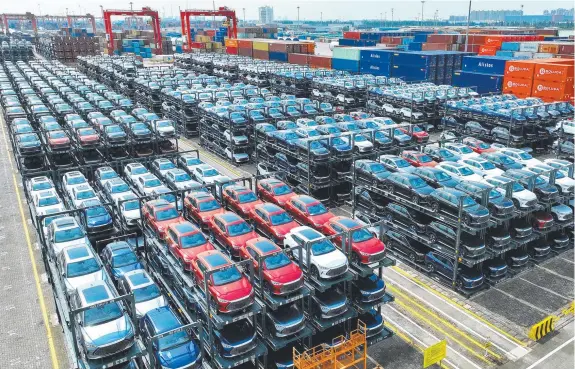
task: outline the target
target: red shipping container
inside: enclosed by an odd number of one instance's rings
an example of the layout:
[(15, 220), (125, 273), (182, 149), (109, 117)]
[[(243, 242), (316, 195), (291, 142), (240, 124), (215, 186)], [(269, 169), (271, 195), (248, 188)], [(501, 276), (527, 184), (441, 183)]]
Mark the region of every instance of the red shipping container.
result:
[(567, 54), (574, 55), (575, 53), (575, 44), (560, 44), (558, 54), (562, 54), (563, 55)]
[(519, 78), (505, 77), (503, 84), (503, 93), (513, 94), (520, 98), (525, 98), (531, 96), (532, 86), (532, 79)]
[(572, 98), (574, 95), (574, 86), (572, 82), (557, 82), (545, 81), (534, 79), (532, 87), (532, 97), (543, 97), (552, 98), (556, 101), (563, 101)]
[(204, 49), (205, 47), (205, 43), (197, 42), (191, 42), (190, 45), (191, 48), (200, 49)]
[(252, 45), (253, 41), (251, 40), (242, 39), (238, 39), (238, 46), (241, 50), (241, 48), (248, 49), (252, 49)]
[(332, 65), (332, 57), (328, 56), (310, 55), (308, 61), (308, 62), (311, 67), (331, 69)]
[(359, 40), (360, 38), (360, 32), (353, 31), (343, 32), (343, 38), (348, 39), (355, 39)]
[(308, 65), (309, 58), (309, 54), (301, 54), (291, 53), (289, 54), (288, 55), (288, 62), (292, 64), (303, 65)]
[(254, 59), (265, 60), (269, 60), (269, 53), (268, 51), (258, 50), (253, 50), (253, 57)]
[(457, 35), (443, 34), (430, 34), (432, 35), (428, 35), (427, 40), (428, 43), (438, 43), (451, 44), (456, 42)]
[(423, 43), (422, 46), (422, 51), (441, 50), (446, 51), (449, 49), (450, 45), (442, 43)]
[(253, 55), (253, 50), (250, 48), (238, 48), (238, 55), (250, 57), (254, 56)]
[(205, 34), (212, 37), (215, 36), (216, 32), (215, 30), (205, 30)]
[(534, 75), (534, 79), (555, 82), (562, 82), (573, 83), (574, 72), (574, 68), (573, 64), (569, 65), (565, 64), (549, 63), (537, 63), (535, 69)]
[(227, 46), (226, 49), (226, 53), (229, 54), (234, 55), (238, 55), (238, 48), (236, 47)]

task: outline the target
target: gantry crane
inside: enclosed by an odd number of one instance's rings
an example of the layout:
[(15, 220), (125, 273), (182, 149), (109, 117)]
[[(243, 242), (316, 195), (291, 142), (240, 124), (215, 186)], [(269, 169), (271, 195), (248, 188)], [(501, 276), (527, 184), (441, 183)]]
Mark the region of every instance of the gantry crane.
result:
[(158, 12), (148, 7), (144, 7), (140, 10), (103, 10), (103, 15), (105, 31), (108, 37), (108, 46), (109, 54), (112, 55), (114, 48), (114, 42), (111, 18), (113, 16), (137, 16), (141, 17), (148, 16), (152, 18), (152, 26), (154, 33), (155, 46), (154, 53), (157, 54), (162, 54), (162, 41), (160, 23), (160, 18)]
[(182, 31), (182, 35), (185, 35), (187, 43), (186, 47), (188, 51), (192, 42), (190, 28), (190, 16), (223, 16), (227, 18), (228, 34), (228, 38), (237, 38), (237, 20), (235, 10), (224, 7), (219, 7), (218, 10), (184, 10), (180, 11), (181, 23)]
[(58, 16), (48, 15), (36, 16), (37, 21), (42, 20), (52, 21), (59, 22), (66, 21), (69, 28), (73, 27), (74, 20), (88, 20), (92, 27), (94, 35), (96, 32), (96, 24), (95, 17), (89, 13), (85, 15), (72, 15)]
[(28, 11), (27, 13), (23, 14), (11, 14), (5, 13), (0, 15), (2, 24), (3, 24), (5, 34), (10, 34), (8, 21), (11, 19), (14, 20), (27, 20), (31, 22), (31, 25), (35, 35), (37, 35), (38, 30), (37, 29), (37, 25), (36, 16)]

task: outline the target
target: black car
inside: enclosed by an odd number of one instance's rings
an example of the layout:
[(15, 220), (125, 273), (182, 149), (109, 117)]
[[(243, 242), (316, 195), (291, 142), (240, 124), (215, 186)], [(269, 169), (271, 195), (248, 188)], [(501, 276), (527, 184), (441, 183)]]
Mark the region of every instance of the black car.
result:
[(542, 259), (546, 257), (550, 254), (552, 241), (544, 238), (539, 238), (534, 241), (530, 242), (527, 247), (527, 251), (532, 259)]
[[(430, 243), (440, 242), (450, 248), (455, 249), (456, 231), (451, 227), (439, 222), (433, 221), (427, 226), (427, 230), (426, 232), (429, 239)], [(484, 255), (486, 251), (485, 242), (479, 237), (475, 235), (471, 235), (465, 232), (461, 232), (459, 252), (461, 256), (466, 257), (475, 258)]]
[(505, 259), (508, 266), (512, 268), (521, 268), (527, 265), (529, 261), (529, 254), (521, 248), (520, 248), (507, 252)]
[[(556, 200), (559, 194), (557, 186), (550, 184), (546, 181), (540, 176), (536, 176), (534, 180), (533, 187), (533, 191), (537, 197), (539, 201), (552, 202)], [(533, 173), (529, 171), (525, 170), (515, 169), (509, 169), (502, 175), (517, 181), (526, 188), (529, 188), (529, 182), (531, 177), (533, 177)]]
[(405, 256), (411, 261), (418, 264), (423, 264), (425, 260), (425, 255), (430, 251), (429, 247), (418, 241), (410, 239), (399, 233), (392, 230), (387, 230), (384, 234), (382, 241), (385, 243), (387, 248)]
[(315, 318), (328, 319), (335, 318), (345, 313), (348, 309), (348, 303), (346, 295), (333, 288), (331, 288), (323, 292), (317, 292), (312, 296), (311, 301), (312, 306), (310, 307)]
[(367, 339), (374, 337), (378, 335), (382, 332), (384, 328), (384, 324), (383, 317), (376, 309), (371, 309), (367, 312), (362, 314), (352, 320), (354, 322), (353, 327), (357, 326), (357, 322), (360, 321), (365, 324), (366, 332), (365, 331)]
[(387, 192), (396, 193), (411, 200), (413, 203), (417, 204), (427, 202), (430, 195), (435, 190), (427, 184), (423, 179), (413, 174), (405, 174), (396, 172), (390, 174), (387, 178), (387, 182), (385, 186)]
[(459, 205), (462, 204), (463, 222), (469, 226), (481, 226), (489, 221), (489, 211), (484, 207), (478, 204), (469, 196), (465, 193), (459, 190), (442, 188), (443, 189), (437, 189), (430, 194), (429, 199), (431, 210), (436, 213), (440, 211), (447, 212), (453, 216), (457, 216), (459, 212)]
[(489, 249), (494, 250), (499, 250), (504, 248), (511, 243), (512, 239), (508, 230), (506, 230), (504, 226), (499, 226), (489, 230), (486, 235), (486, 244)]
[(384, 213), (385, 205), (387, 199), (379, 194), (360, 188), (356, 188), (355, 201), (357, 206), (359, 206), (367, 210), (368, 212), (380, 215)]
[(552, 243), (551, 244), (551, 248), (555, 250), (561, 250), (567, 248), (570, 244), (570, 240), (566, 233), (564, 233), (560, 230), (552, 232), (548, 236), (548, 241), (549, 239)]
[(355, 176), (357, 180), (362, 180), (375, 186), (379, 186), (383, 187), (385, 183), (391, 172), (386, 169), (381, 163), (371, 160), (356, 160), (354, 164)]
[(274, 158), (274, 162), (277, 167), (280, 171), (285, 171), (291, 173), (295, 173), (297, 170), (297, 166), (298, 162), (297, 159), (280, 152), (279, 152), (275, 154)]
[(517, 240), (525, 239), (531, 236), (533, 232), (533, 228), (531, 224), (527, 220), (523, 218), (516, 218), (511, 220), (509, 229), (511, 237)]
[(122, 129), (120, 125), (112, 124), (114, 125), (109, 125), (104, 127), (103, 134), (103, 139), (109, 143), (116, 144), (121, 144), (126, 142), (127, 136), (126, 132)]
[(42, 151), (42, 145), (40, 140), (37, 134), (33, 133), (26, 133), (22, 134), (18, 134), (16, 137), (16, 144), (21, 155), (31, 155), (39, 153)]
[(495, 282), (505, 278), (507, 274), (508, 267), (506, 261), (500, 258), (493, 258), (495, 259), (490, 259), (483, 262), (483, 271), (485, 278), (491, 282)]
[[(437, 252), (429, 252), (426, 256), (426, 268), (429, 273), (437, 273), (445, 277), (449, 280), (453, 281), (454, 264), (454, 260), (448, 256)], [(482, 272), (474, 268), (467, 267), (459, 264), (456, 283), (458, 288), (464, 290), (471, 290), (476, 289), (482, 286), (484, 281), (484, 277)]]
[(305, 328), (305, 324), (306, 322), (304, 314), (297, 304), (284, 305), (275, 310), (271, 310), (266, 313), (267, 325), (272, 335), (276, 337), (287, 337), (295, 334)]
[(237, 322), (230, 324), (219, 330), (214, 330), (215, 339), (214, 345), (218, 348), (220, 355), (226, 358), (230, 358), (242, 355), (254, 349), (257, 344), (256, 337), (256, 333), (254, 328), (246, 318)]
[(466, 193), (479, 203), (482, 201), (482, 192), (489, 189), (488, 202), (487, 206), (491, 215), (501, 218), (505, 218), (514, 213), (515, 207), (512, 200), (503, 196), (500, 192), (494, 189), (489, 185), (484, 183), (473, 181), (462, 181), (455, 186), (455, 189), (462, 191)]
[(460, 182), (460, 180), (452, 177), (444, 171), (439, 169), (427, 167), (419, 167), (414, 170), (413, 174), (417, 175), (426, 181), (431, 187), (436, 188), (443, 188), (441, 187), (453, 188), (457, 186)]
[(430, 219), (426, 216), (416, 211), (414, 211), (396, 203), (389, 203), (384, 210), (384, 218), (390, 222), (397, 223), (407, 228), (415, 234), (425, 233)]

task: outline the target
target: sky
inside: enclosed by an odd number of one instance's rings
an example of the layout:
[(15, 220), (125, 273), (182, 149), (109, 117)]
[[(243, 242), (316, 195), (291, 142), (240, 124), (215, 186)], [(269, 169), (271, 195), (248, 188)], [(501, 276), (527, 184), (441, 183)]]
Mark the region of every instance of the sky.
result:
[[(251, 0), (215, 1), (216, 7), (225, 6), (236, 9), (238, 18), (243, 18), (243, 8), (245, 8), (246, 19), (257, 19), (258, 15), (257, 10), (260, 6), (268, 5), (274, 7), (274, 15), (276, 19), (297, 19), (297, 7), (300, 6), (300, 20), (319, 20), (322, 15), (324, 20), (371, 19), (379, 19), (383, 16), (391, 20), (391, 11), (393, 7), (394, 19), (411, 20), (418, 18), (421, 11), (421, 0), (399, 0), (391, 1), (385, 0), (373, 1), (351, 0), (309, 0), (305, 1), (289, 0), (269, 0), (265, 1)], [(130, 1), (94, 0), (73, 1), (69, 0), (51, 0), (44, 2), (37, 0), (3, 0), (0, 8), (0, 12), (9, 13), (19, 13), (30, 12), (37, 14), (66, 15), (66, 8), (70, 14), (81, 14), (90, 13), (98, 17), (101, 16), (100, 4), (106, 9), (130, 9)], [(508, 9), (519, 10), (523, 3), (525, 14), (541, 14), (545, 9), (566, 8), (573, 8), (573, 1), (556, 1), (512, 0), (503, 1), (481, 0), (472, 0), (472, 10), (499, 10)], [(164, 0), (145, 0), (141, 2), (133, 0), (133, 8), (137, 9), (147, 5), (160, 12), (160, 17), (177, 16), (179, 7), (192, 9), (211, 9), (213, 2), (209, 0), (182, 0), (178, 1)], [(426, 0), (424, 6), (424, 19), (431, 19), (437, 10), (440, 19), (447, 18), (451, 15), (466, 15), (469, 3), (467, 0), (454, 0), (450, 1)]]

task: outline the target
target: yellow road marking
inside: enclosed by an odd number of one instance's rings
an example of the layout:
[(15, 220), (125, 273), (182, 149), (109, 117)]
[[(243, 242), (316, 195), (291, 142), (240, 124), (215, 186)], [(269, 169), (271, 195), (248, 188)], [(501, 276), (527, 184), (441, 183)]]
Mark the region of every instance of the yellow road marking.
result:
[(492, 356), (500, 360), (504, 359), (502, 356), (486, 348), (484, 344), (478, 341), (472, 336), (467, 332), (463, 331), (457, 327), (451, 322), (439, 316), (438, 314), (431, 310), (426, 308), (420, 303), (416, 301), (393, 286), (389, 285), (388, 287), (395, 296), (408, 301), (413, 305), (422, 310), (427, 314), (438, 321), (451, 330), (457, 333), (463, 337), (482, 350), (488, 352)]
[[(12, 158), (8, 157), (8, 159), (12, 172), (13, 181), (16, 192), (17, 198), (22, 224), (23, 224), (28, 251), (29, 256), (32, 266), (36, 289), (37, 294), (39, 298), (39, 303), (44, 325), (46, 329), (46, 332), (51, 359), (53, 369), (59, 369), (59, 364), (54, 343), (54, 341), (44, 298), (39, 277), (28, 227), (26, 220), (25, 213), (22, 204), (22, 200), (12, 162)], [(6, 133), (4, 127), (4, 123), (0, 122), (2, 133), (6, 147), (6, 151), (9, 152), (9, 145), (6, 137)]]
[(432, 288), (427, 284), (416, 278), (415, 278), (397, 266), (392, 266), (393, 270), (404, 276), (425, 289), (439, 297), (445, 300), (449, 300), (459, 308), (475, 318), (508, 338), (514, 342), (524, 347), (528, 347), (528, 343), (522, 341), (518, 339), (509, 333), (501, 329), (484, 318), (478, 315), (472, 311), (464, 307), (461, 303), (446, 295)]
[(188, 139), (180, 139), (185, 145), (191, 147), (192, 149), (196, 149), (202, 151), (202, 156), (206, 156), (234, 174), (239, 177), (243, 177), (244, 173), (241, 172), (237, 169), (233, 167), (227, 162), (222, 160), (218, 157), (207, 151), (207, 149), (197, 145)]

